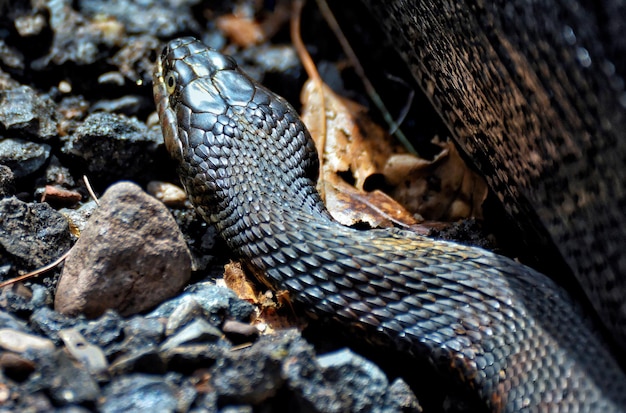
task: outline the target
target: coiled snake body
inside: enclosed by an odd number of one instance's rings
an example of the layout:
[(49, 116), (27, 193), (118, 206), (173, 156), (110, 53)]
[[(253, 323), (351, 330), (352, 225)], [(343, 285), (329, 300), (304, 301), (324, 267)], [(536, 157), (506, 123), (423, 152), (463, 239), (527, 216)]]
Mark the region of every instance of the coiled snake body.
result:
[(331, 219), (315, 189), (318, 161), (313, 142), (293, 108), (287, 102), (250, 79), (239, 70), (234, 60), (210, 49), (193, 38), (181, 38), (167, 44), (158, 62), (154, 77), (154, 93), (167, 148), (178, 164), (180, 177), (193, 204), (207, 221), (215, 224), (228, 245), (274, 288), (288, 290), (291, 298), (318, 315), (336, 319), (392, 341), (401, 350), (427, 358), (443, 371), (450, 371), (474, 388), (491, 411), (572, 411), (605, 412), (626, 410), (626, 377), (575, 302), (546, 276), (504, 257), (480, 249), (430, 239), (400, 230), (359, 230), (343, 227)]

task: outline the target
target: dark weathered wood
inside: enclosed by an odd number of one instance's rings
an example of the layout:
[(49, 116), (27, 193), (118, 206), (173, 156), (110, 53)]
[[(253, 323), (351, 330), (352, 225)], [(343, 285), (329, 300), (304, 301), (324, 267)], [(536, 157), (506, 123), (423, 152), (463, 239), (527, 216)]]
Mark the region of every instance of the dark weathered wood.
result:
[(624, 88), (626, 49), (623, 30), (626, 19), (624, 1), (612, 0), (590, 4), (584, 1), (458, 1), (363, 0), (378, 18), (392, 41), (408, 64), (414, 76), (448, 125), (461, 148), (473, 159), (509, 212), (519, 223), (530, 246), (539, 254), (551, 240), (570, 267), (599, 315), (622, 346), (626, 348), (626, 174), (626, 92)]

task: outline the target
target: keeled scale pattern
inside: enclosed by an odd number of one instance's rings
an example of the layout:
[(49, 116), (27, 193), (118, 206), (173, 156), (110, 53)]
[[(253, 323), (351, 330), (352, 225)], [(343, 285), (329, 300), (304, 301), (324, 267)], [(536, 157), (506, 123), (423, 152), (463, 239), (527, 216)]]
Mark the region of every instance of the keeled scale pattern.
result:
[[(168, 146), (174, 158), (179, 160), (181, 179), (192, 201), (206, 220), (215, 224), (223, 238), (276, 289), (288, 289), (291, 297), (319, 316), (333, 317), (365, 332), (371, 339), (388, 338), (399, 349), (420, 357), (426, 357), (436, 366), (469, 383), (492, 411), (608, 412), (626, 410), (626, 377), (582, 313), (565, 292), (542, 274), (504, 257), (479, 249), (422, 237), (400, 230), (355, 230), (339, 225), (328, 216), (314, 186), (318, 164), (313, 143), (293, 109), (282, 99), (242, 75), (234, 62), (189, 37), (171, 42), (164, 51), (155, 74), (155, 96)], [(176, 77), (176, 87), (167, 87), (168, 75)]]

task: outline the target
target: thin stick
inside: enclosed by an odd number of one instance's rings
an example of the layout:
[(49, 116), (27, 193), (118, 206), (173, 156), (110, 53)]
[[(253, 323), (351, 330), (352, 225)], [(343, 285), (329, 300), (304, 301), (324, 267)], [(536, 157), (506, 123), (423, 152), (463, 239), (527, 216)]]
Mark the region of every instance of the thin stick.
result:
[(97, 196), (95, 194), (89, 180), (86, 175), (83, 175), (83, 180), (86, 186), (86, 188), (91, 197), (92, 197), (98, 206), (100, 206), (99, 200)]
[(0, 288), (7, 286), (26, 279), (33, 278), (52, 269), (56, 267), (65, 260), (68, 256), (71, 250), (70, 249), (55, 261), (45, 266), (26, 274), (1, 283), (0, 284)]
[(409, 153), (417, 155), (417, 152), (413, 146), (399, 128), (395, 120), (391, 117), (382, 100), (367, 77), (363, 68), (354, 51), (345, 37), (339, 25), (327, 4), (326, 0), (317, 0), (318, 7), (340, 43), (344, 52), (353, 65), (355, 71), (362, 81), (366, 91), (372, 101), (380, 111), (384, 119), (388, 123), (390, 130), (395, 130), (395, 135), (404, 146)]

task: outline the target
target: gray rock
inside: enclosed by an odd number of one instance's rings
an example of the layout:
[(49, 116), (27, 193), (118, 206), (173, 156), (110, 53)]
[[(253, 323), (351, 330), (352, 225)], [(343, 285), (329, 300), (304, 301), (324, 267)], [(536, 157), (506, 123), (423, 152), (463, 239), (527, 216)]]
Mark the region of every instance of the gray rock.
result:
[(254, 310), (254, 306), (246, 301), (242, 300), (230, 289), (223, 287), (219, 287), (212, 283), (206, 282), (191, 285), (185, 289), (184, 293), (177, 297), (162, 304), (149, 314), (148, 317), (164, 317), (169, 318), (172, 314), (181, 304), (190, 299), (195, 300), (206, 312), (208, 321), (215, 326), (219, 326), (227, 316), (234, 318), (241, 321), (248, 321)]
[(49, 264), (66, 252), (71, 247), (72, 239), (67, 219), (48, 205), (39, 203), (25, 203), (13, 197), (0, 200), (0, 251), (4, 251), (17, 269), (24, 270), (31, 270)]
[(104, 396), (99, 402), (99, 410), (103, 413), (116, 413), (120, 412), (133, 413), (158, 412), (166, 413), (176, 411), (178, 406), (177, 397), (177, 388), (166, 381), (161, 377), (152, 376), (143, 374), (135, 374), (113, 380), (103, 391)]
[(29, 288), (22, 285), (12, 288), (5, 288), (0, 291), (0, 300), (4, 309), (13, 313), (17, 314), (21, 317), (26, 317), (34, 311), (51, 303), (50, 294), (46, 288), (37, 284), (33, 284)]
[(101, 206), (94, 212), (80, 238), (67, 258), (57, 289), (55, 309), (64, 314), (74, 315), (82, 313), (90, 317), (97, 317), (108, 309), (114, 309), (124, 316), (134, 314), (153, 307), (182, 289), (189, 279), (191, 270), (190, 255), (179, 229), (168, 210), (158, 201), (146, 194), (136, 185), (126, 181), (113, 186), (106, 191), (101, 200)]
[(88, 342), (76, 329), (67, 329), (59, 331), (59, 335), (65, 345), (65, 349), (91, 373), (96, 375), (104, 372), (108, 368), (108, 363), (101, 348)]
[(24, 386), (24, 390), (29, 393), (44, 389), (54, 401), (56, 405), (62, 406), (72, 404), (95, 403), (100, 395), (100, 389), (98, 385), (88, 372), (81, 364), (77, 363), (68, 355), (61, 348), (53, 352), (49, 352), (38, 355), (35, 360), (36, 366), (36, 370), (29, 378)]
[(225, 406), (222, 410), (221, 408), (220, 413), (251, 413), (254, 411), (252, 406), (246, 405), (241, 405), (239, 406)]
[(124, 323), (121, 317), (115, 312), (111, 310), (107, 310), (101, 317), (96, 320), (86, 322), (82, 321), (76, 325), (76, 329), (83, 335), (87, 341), (102, 348), (105, 348), (121, 340), (123, 336), (123, 329)]
[(11, 314), (3, 310), (0, 310), (0, 328), (7, 328), (24, 332), (29, 332), (29, 329), (23, 321), (18, 319)]
[(54, 350), (54, 344), (51, 340), (38, 336), (6, 328), (4, 328), (0, 330), (0, 348), (17, 353), (23, 353), (28, 350), (37, 351)]
[(61, 314), (49, 308), (44, 306), (33, 311), (30, 320), (31, 325), (34, 330), (44, 335), (58, 344), (62, 343), (59, 336), (59, 331), (73, 327), (78, 324), (79, 320)]
[(161, 346), (161, 351), (166, 351), (187, 343), (208, 342), (213, 342), (219, 340), (223, 334), (220, 330), (210, 324), (202, 319), (196, 319), (164, 342)]
[(225, 352), (223, 357), (217, 360), (215, 364), (210, 370), (212, 383), (220, 402), (231, 404), (258, 404), (274, 396), (283, 386), (285, 379), (282, 373), (282, 364), (289, 353), (290, 348), (296, 340), (301, 340), (299, 333), (294, 330), (286, 330), (272, 336), (262, 336), (253, 346), (236, 351)]
[(15, 193), (15, 188), (14, 175), (12, 171), (8, 166), (0, 164), (0, 198), (7, 197)]
[(200, 318), (210, 318), (206, 310), (191, 296), (187, 295), (180, 301), (180, 305), (175, 308), (167, 319), (165, 335), (170, 336), (180, 329), (194, 320)]
[(125, 338), (121, 345), (121, 349), (134, 349), (157, 345), (163, 340), (164, 334), (164, 324), (157, 319), (142, 317), (144, 316), (137, 316), (126, 321), (123, 330)]
[(85, 228), (90, 217), (97, 207), (97, 203), (93, 200), (80, 205), (77, 209), (69, 208), (65, 208), (59, 209), (59, 213), (65, 216), (81, 233)]
[(62, 138), (65, 142), (61, 150), (80, 159), (92, 179), (110, 182), (120, 179), (138, 178), (145, 175), (153, 169), (157, 147), (162, 143), (162, 137), (157, 133), (151, 133), (144, 123), (139, 122), (136, 118), (130, 118), (122, 115), (100, 112), (89, 115), (73, 134), (66, 138)]
[(121, 355), (114, 359), (110, 366), (109, 371), (112, 375), (118, 376), (129, 373), (138, 372), (153, 374), (165, 374), (167, 370), (167, 365), (161, 356), (156, 345), (131, 349), (126, 353)]
[(50, 145), (31, 142), (21, 139), (9, 138), (0, 141), (0, 163), (9, 167), (16, 178), (22, 178), (32, 174), (41, 168), (47, 161), (50, 156), (51, 149)]
[(209, 368), (214, 365), (216, 361), (223, 357), (225, 352), (232, 352), (232, 347), (228, 347), (222, 342), (215, 343), (211, 343), (191, 344), (181, 345), (165, 351), (160, 352), (161, 357), (167, 364), (169, 370), (187, 374), (191, 374), (199, 369), (204, 369)]
[(160, 37), (168, 37), (181, 32), (198, 29), (197, 24), (190, 13), (189, 5), (197, 4), (200, 0), (183, 0), (174, 2), (158, 1), (159, 6), (147, 8), (141, 3), (125, 0), (114, 0), (106, 2), (95, 0), (85, 0), (80, 3), (82, 13), (91, 16), (111, 16), (124, 23), (128, 33), (141, 33), (150, 32), (155, 33)]
[(14, 131), (18, 133), (22, 136), (30, 136), (45, 140), (53, 137), (57, 135), (57, 126), (55, 109), (56, 105), (49, 97), (39, 95), (31, 88), (27, 86), (20, 86), (15, 88), (6, 90), (0, 90), (0, 121), (8, 131)]
[(300, 408), (299, 410), (306, 411), (311, 410), (321, 413), (333, 413), (346, 412), (350, 410), (350, 399), (340, 397), (333, 384), (327, 381), (322, 374), (322, 370), (316, 360), (316, 356), (313, 347), (302, 339), (298, 339), (293, 342), (289, 349), (289, 354), (285, 358), (282, 365), (282, 373), (286, 380), (288, 387), (296, 394)]
[(389, 387), (386, 394), (385, 406), (391, 411), (400, 411), (406, 413), (418, 413), (423, 411), (415, 395), (406, 382), (400, 378), (397, 378)]
[(342, 397), (351, 400), (351, 411), (385, 411), (384, 405), (385, 397), (389, 383), (384, 373), (373, 363), (347, 349), (344, 349), (318, 357), (318, 361), (324, 372), (324, 377), (331, 382), (336, 390)]

